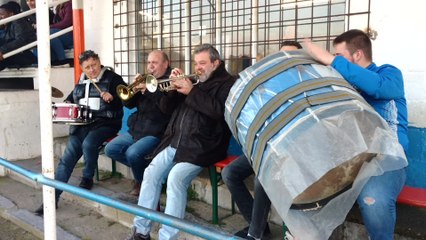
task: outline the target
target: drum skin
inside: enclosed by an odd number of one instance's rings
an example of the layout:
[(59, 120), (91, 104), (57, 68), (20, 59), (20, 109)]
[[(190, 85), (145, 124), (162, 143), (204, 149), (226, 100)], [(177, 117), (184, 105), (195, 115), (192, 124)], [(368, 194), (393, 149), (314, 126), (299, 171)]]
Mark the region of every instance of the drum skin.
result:
[[(382, 151), (375, 144), (376, 139), (389, 134), (387, 125), (375, 111), (341, 75), (331, 67), (318, 64), (303, 51), (274, 53), (241, 72), (240, 77), (233, 86), (226, 102), (225, 118), (235, 138), (239, 143), (268, 195), (282, 192), (290, 194), (291, 204), (299, 209), (320, 208), (335, 195), (350, 188), (364, 162), (368, 162)], [(381, 128), (384, 132), (374, 131)]]

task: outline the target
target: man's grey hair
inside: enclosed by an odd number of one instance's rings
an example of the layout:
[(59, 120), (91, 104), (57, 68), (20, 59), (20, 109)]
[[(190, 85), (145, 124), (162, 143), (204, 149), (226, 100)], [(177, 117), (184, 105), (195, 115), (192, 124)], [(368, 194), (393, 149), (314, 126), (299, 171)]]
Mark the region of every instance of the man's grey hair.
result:
[(194, 55), (203, 52), (209, 52), (210, 60), (212, 62), (214, 62), (216, 60), (222, 61), (219, 53), (215, 47), (212, 46), (214, 45), (208, 44), (203, 44), (199, 46), (194, 50)]

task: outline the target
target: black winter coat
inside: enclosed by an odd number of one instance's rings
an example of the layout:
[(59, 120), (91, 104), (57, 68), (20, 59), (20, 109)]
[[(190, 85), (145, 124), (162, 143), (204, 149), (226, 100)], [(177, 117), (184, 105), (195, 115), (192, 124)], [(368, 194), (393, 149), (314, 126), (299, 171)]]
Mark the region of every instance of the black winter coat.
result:
[(155, 153), (159, 152), (170, 145), (177, 149), (174, 160), (176, 162), (187, 162), (204, 167), (209, 166), (221, 160), (226, 157), (231, 133), (224, 119), (225, 102), (231, 88), (236, 79), (228, 73), (225, 68), (223, 61), (219, 66), (206, 81), (194, 86), (188, 95), (186, 96), (175, 91), (171, 91), (162, 98), (160, 107), (165, 112), (173, 113), (169, 124), (161, 142)]
[[(143, 137), (148, 136), (154, 136), (158, 138), (161, 138), (165, 130), (170, 119), (171, 114), (166, 114), (161, 111), (159, 107), (161, 97), (165, 95), (157, 89), (157, 91), (153, 93), (146, 90), (143, 95), (141, 92), (136, 93), (135, 96), (127, 101), (123, 101), (123, 103), (126, 107), (131, 108), (137, 107), (137, 111), (135, 112), (129, 117), (128, 122), (129, 132), (135, 141), (136, 141)], [(171, 68), (168, 68), (164, 76), (163, 76), (158, 79), (164, 79), (169, 77), (171, 72)]]
[[(27, 44), (37, 40), (36, 34), (34, 29), (31, 25), (25, 18), (21, 18), (6, 24), (6, 28), (4, 29), (4, 33), (0, 39), (0, 52), (4, 54), (23, 46)], [(28, 49), (24, 51), (30, 52)]]
[[(106, 91), (110, 93), (113, 97), (113, 101), (109, 103), (104, 102), (101, 97), (99, 92), (92, 83), (90, 84), (89, 91), (89, 97), (94, 98), (101, 98), (100, 106), (100, 110), (92, 110), (92, 118), (93, 122), (88, 125), (82, 125), (85, 127), (90, 127), (93, 129), (103, 126), (111, 127), (117, 130), (120, 130), (122, 121), (123, 113), (123, 106), (121, 101), (116, 91), (117, 86), (121, 84), (125, 84), (121, 76), (112, 71), (107, 68), (97, 84), (99, 88), (100, 87), (102, 91)], [(67, 97), (64, 101), (78, 104), (79, 99), (84, 98), (85, 90), (85, 84), (78, 83), (75, 87), (71, 93)], [(70, 131), (71, 133), (74, 132), (74, 128), (82, 127), (80, 126), (71, 126)], [(84, 73), (81, 75), (84, 76)]]

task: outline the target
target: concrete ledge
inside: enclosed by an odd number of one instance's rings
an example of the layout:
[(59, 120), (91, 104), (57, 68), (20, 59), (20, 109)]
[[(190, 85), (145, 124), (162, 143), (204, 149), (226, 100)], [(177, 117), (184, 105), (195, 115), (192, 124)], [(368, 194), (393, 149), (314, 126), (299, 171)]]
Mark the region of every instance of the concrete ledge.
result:
[[(36, 216), (32, 213), (25, 209), (19, 209), (13, 202), (6, 198), (0, 195), (0, 216), (10, 221), (24, 229), (40, 239), (44, 239), (44, 231), (43, 218)], [(71, 240), (77, 240), (81, 238), (79, 238), (69, 233), (59, 226), (57, 226), (57, 235), (58, 239)]]

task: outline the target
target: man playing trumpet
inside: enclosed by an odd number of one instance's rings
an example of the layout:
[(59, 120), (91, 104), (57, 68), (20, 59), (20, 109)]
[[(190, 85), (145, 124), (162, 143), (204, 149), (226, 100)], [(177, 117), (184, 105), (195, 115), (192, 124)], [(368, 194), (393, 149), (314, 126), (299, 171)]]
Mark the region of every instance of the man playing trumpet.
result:
[[(128, 120), (128, 132), (121, 134), (108, 143), (105, 149), (106, 155), (113, 159), (122, 163), (131, 168), (135, 180), (133, 188), (130, 193), (131, 195), (138, 196), (145, 169), (150, 163), (150, 159), (145, 157), (151, 154), (158, 144), (170, 119), (170, 115), (161, 112), (159, 108), (160, 99), (164, 94), (157, 89), (155, 92), (146, 91), (146, 83), (143, 81), (133, 87), (134, 96), (122, 102), (129, 109), (136, 107), (137, 111), (132, 114)], [(156, 78), (161, 79), (168, 78), (171, 72), (169, 65), (169, 59), (166, 53), (160, 50), (154, 50), (148, 56), (147, 69), (147, 73), (152, 75)]]
[[(155, 151), (156, 155), (145, 171), (140, 194), (138, 204), (146, 208), (155, 209), (161, 193), (162, 184), (167, 178), (167, 199), (165, 211), (166, 214), (180, 218), (184, 217), (187, 198), (187, 190), (192, 180), (201, 172), (203, 168), (211, 165), (226, 157), (229, 140), (231, 134), (224, 119), (225, 102), (229, 92), (235, 80), (226, 70), (217, 50), (211, 44), (204, 44), (195, 49), (194, 56), (195, 70), (200, 73), (200, 84), (194, 85), (190, 79), (177, 77), (184, 74), (181, 69), (174, 69), (171, 74), (172, 84), (175, 89), (166, 93), (162, 98), (160, 107), (163, 111), (172, 113), (171, 119), (159, 146)], [(133, 230), (128, 239), (150, 239), (151, 221), (141, 217), (135, 217)], [(159, 232), (159, 239), (177, 239), (178, 229), (163, 225)]]

